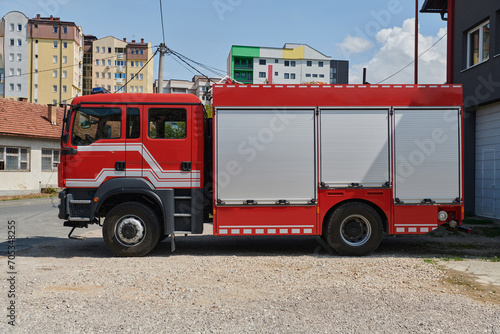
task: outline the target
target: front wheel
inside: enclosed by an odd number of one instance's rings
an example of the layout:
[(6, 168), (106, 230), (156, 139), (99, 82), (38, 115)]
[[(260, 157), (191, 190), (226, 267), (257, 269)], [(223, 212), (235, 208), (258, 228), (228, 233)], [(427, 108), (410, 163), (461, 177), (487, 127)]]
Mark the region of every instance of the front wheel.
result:
[(105, 219), (103, 227), (103, 235), (104, 241), (110, 251), (116, 256), (129, 257), (143, 256), (150, 252), (159, 242), (160, 234), (160, 225), (156, 214), (151, 208), (141, 203), (135, 202), (126, 202), (118, 205), (109, 211)]
[(327, 222), (326, 239), (329, 245), (340, 254), (351, 256), (363, 256), (372, 253), (379, 245), (382, 239), (383, 231), (382, 221), (378, 213), (372, 207), (363, 203), (353, 202), (344, 204), (337, 208), (330, 216)]

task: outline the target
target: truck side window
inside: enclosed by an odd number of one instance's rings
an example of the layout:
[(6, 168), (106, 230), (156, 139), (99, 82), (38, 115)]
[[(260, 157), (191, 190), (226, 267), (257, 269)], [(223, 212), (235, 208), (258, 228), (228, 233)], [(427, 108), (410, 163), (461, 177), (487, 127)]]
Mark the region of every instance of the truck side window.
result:
[(122, 112), (120, 108), (79, 108), (75, 115), (71, 139), (72, 146), (84, 146), (89, 145), (96, 141), (106, 139), (117, 139), (121, 138), (121, 122)]
[(187, 113), (185, 109), (175, 108), (150, 108), (148, 114), (148, 120), (149, 138), (156, 139), (181, 139), (186, 138)]
[(129, 139), (136, 139), (140, 137), (140, 112), (138, 108), (127, 108), (126, 130), (126, 137)]

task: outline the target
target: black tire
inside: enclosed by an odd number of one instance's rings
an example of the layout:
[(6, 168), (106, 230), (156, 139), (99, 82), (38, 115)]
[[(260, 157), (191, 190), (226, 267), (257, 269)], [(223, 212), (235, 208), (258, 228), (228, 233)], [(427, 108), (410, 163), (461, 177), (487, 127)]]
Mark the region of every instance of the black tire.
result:
[(331, 247), (341, 255), (354, 256), (364, 256), (373, 252), (380, 244), (383, 234), (383, 228), (381, 219), (379, 215), (373, 208), (366, 204), (357, 202), (345, 203), (339, 207), (332, 213), (327, 221), (326, 240)]
[(127, 202), (118, 205), (108, 212), (103, 225), (103, 236), (105, 244), (114, 255), (122, 257), (134, 257), (143, 256), (150, 252), (158, 243), (160, 238), (161, 230), (157, 216), (151, 208), (141, 203), (135, 202)]

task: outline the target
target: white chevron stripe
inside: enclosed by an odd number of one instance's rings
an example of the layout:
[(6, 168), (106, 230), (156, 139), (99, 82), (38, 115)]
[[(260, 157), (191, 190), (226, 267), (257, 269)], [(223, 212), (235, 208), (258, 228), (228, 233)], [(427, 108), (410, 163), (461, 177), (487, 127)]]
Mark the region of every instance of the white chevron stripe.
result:
[[(145, 147), (139, 143), (127, 144), (123, 143), (113, 144), (96, 143), (91, 145), (78, 147), (78, 151), (85, 152), (108, 152), (135, 151), (140, 153), (151, 169), (126, 169), (127, 175), (135, 177), (144, 177), (150, 180), (155, 187), (160, 188), (185, 187), (200, 187), (201, 171), (197, 170), (186, 172), (175, 170), (163, 170), (159, 164)], [(97, 187), (101, 185), (107, 177), (125, 177), (125, 171), (119, 171), (109, 168), (105, 168), (93, 179), (66, 179), (66, 187)]]

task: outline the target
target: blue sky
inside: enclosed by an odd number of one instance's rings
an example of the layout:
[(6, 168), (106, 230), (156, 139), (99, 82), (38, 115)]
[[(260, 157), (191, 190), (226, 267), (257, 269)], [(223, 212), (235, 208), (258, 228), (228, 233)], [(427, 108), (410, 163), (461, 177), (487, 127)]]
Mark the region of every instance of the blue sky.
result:
[[(226, 61), (231, 45), (282, 47), (286, 42), (304, 43), (335, 59), (348, 59), (351, 66), (351, 82), (359, 80), (359, 74), (363, 66), (368, 66), (368, 79), (375, 82), (398, 70), (411, 61), (413, 50), (409, 36), (411, 25), (410, 19), (414, 17), (415, 0), (354, 0), (348, 1), (328, 0), (189, 0), (181, 1), (163, 0), (163, 8), (167, 46), (190, 58), (222, 70), (226, 70)], [(104, 37), (110, 35), (128, 40), (144, 38), (157, 46), (162, 40), (159, 0), (88, 1), (64, 0), (0, 0), (0, 16), (12, 10), (23, 11), (30, 19), (38, 13), (44, 16), (53, 15), (67, 21), (73, 21), (82, 27), (84, 33)], [(445, 38), (426, 54), (429, 59), (421, 64), (421, 76), (431, 81), (444, 81)], [(420, 14), (421, 51), (425, 50), (444, 34), (446, 25), (437, 14)], [(167, 56), (165, 66), (165, 78), (190, 79), (194, 74)], [(393, 79), (395, 82), (407, 82), (412, 72), (411, 67)], [(158, 59), (155, 59), (155, 76), (157, 76)], [(419, 0), (420, 8), (424, 0)]]

